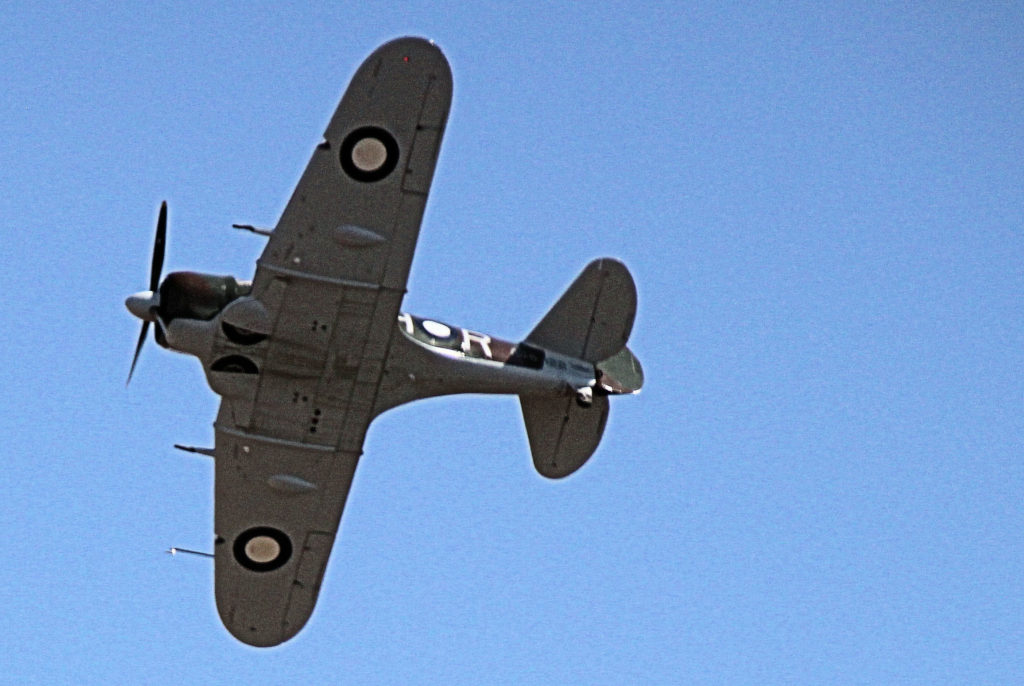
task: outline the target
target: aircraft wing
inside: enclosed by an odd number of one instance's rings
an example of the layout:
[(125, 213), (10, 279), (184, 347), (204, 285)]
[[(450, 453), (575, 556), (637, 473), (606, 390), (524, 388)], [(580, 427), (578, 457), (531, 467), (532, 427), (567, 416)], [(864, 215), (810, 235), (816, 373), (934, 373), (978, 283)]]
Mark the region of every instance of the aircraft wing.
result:
[(402, 292), (405, 284), (450, 105), (452, 82), (448, 62), (436, 46), (422, 39), (404, 38), (385, 44), (368, 57), (356, 73), (270, 239), (258, 263), (254, 286), (257, 297), (276, 278), (293, 276)]
[[(421, 39), (403, 38), (381, 46), (357, 70), (259, 260), (252, 291), (265, 338), (250, 339), (240, 360), (237, 346), (226, 348), (210, 373), (211, 385), (224, 397), (216, 424), (215, 473), (215, 580), (217, 608), (226, 627), (240, 640), (258, 646), (276, 645), (297, 633), (311, 615), (363, 444), (397, 318), (451, 100), (451, 72), (439, 48)], [(255, 329), (241, 326), (234, 342), (244, 341)]]

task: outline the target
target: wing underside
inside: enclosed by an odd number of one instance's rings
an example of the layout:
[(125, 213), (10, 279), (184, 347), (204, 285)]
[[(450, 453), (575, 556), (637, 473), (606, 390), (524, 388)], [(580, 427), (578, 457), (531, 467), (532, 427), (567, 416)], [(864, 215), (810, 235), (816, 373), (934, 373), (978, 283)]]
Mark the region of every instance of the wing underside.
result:
[(211, 384), (224, 397), (216, 425), (215, 520), (215, 579), (218, 610), (226, 627), (240, 640), (256, 646), (272, 646), (293, 636), (306, 622), (313, 609), (365, 437), (402, 298), (451, 100), (451, 74), (445, 57), (431, 42), (407, 37), (386, 44), (373, 53), (357, 71), (258, 262), (252, 290), (270, 330), (264, 341), (245, 344), (219, 337), (214, 350), (224, 371), (210, 371)]
[(215, 545), (215, 583), (217, 608), (226, 627), (239, 639), (254, 646), (271, 646), (283, 642), (299, 631), (312, 612), (359, 456), (356, 452), (338, 451), (277, 441), (218, 427), (215, 497), (218, 539)]

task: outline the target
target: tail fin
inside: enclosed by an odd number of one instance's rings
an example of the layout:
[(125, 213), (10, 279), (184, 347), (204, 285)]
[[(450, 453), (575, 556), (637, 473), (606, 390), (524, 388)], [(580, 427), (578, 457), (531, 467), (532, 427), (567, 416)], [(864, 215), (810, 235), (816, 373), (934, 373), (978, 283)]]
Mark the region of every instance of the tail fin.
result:
[[(605, 258), (591, 262), (525, 340), (532, 345), (595, 364), (616, 358), (615, 368), (624, 367), (623, 361), (636, 359), (625, 348), (635, 318), (637, 297), (634, 281), (625, 266), (617, 260)], [(608, 393), (622, 392), (602, 385), (590, 404), (578, 403), (575, 395), (562, 397), (519, 396), (534, 463), (539, 473), (550, 478), (561, 478), (579, 469), (595, 451), (602, 437), (609, 413)], [(635, 381), (635, 372), (629, 381)]]
[(600, 362), (618, 353), (626, 344), (635, 318), (637, 297), (634, 281), (625, 266), (617, 260), (605, 258), (591, 262), (525, 340), (529, 343), (559, 353), (594, 363)]

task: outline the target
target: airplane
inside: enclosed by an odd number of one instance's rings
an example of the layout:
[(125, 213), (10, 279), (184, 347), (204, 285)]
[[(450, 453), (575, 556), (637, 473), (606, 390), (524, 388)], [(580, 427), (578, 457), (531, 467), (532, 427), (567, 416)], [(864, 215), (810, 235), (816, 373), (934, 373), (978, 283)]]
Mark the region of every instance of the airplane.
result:
[(370, 422), (386, 410), (418, 399), (457, 393), (515, 394), (519, 397), (535, 468), (542, 476), (558, 480), (578, 470), (597, 448), (607, 420), (610, 396), (638, 393), (643, 383), (642, 366), (626, 345), (636, 313), (636, 287), (624, 264), (608, 257), (591, 262), (524, 340), (517, 343), (399, 311), (451, 101), (452, 79), (449, 64), (437, 45), (420, 38), (398, 38), (379, 47), (358, 68), (280, 219), (272, 232), (239, 226), (269, 236), (252, 280), (182, 271), (161, 278), (167, 229), (167, 202), (159, 209), (148, 291), (127, 297), (126, 308), (143, 322), (128, 378), (130, 382), (151, 323), (159, 346), (198, 357), (210, 388), (221, 396), (213, 448), (176, 447), (214, 457), (215, 600), (224, 627), (241, 642), (258, 647), (276, 646), (297, 634), (312, 614)]

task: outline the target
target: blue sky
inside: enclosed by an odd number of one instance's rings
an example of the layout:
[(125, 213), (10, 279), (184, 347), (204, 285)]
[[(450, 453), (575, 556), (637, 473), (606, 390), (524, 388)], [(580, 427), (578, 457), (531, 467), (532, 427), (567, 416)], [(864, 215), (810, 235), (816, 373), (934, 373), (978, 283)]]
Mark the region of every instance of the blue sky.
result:
[[(226, 3), (215, 6), (17, 3), (0, 22), (0, 227), (4, 249), (0, 415), (4, 461), (1, 680), (13, 683), (538, 683), (1011, 683), (1024, 679), (1024, 465), (1024, 127), (1024, 10), (1014, 3), (846, 4), (794, 3), (551, 4), (382, 2), (311, 8), (283, 3)], [(229, 229), (234, 222), (273, 226), (354, 69), (379, 43), (407, 33), (436, 39), (453, 66), (455, 97), (404, 308), (510, 339), (525, 335), (589, 259), (607, 255), (623, 259), (638, 281), (640, 306), (631, 346), (645, 365), (648, 385), (638, 397), (617, 399), (600, 451), (576, 476), (552, 483), (534, 473), (516, 399), (464, 397), (426, 401), (388, 412), (372, 426), (316, 612), (300, 636), (280, 648), (258, 651), (236, 642), (218, 623), (208, 561), (163, 554), (168, 546), (212, 548), (212, 463), (171, 449), (174, 442), (210, 445), (217, 400), (193, 360), (148, 345), (129, 389), (123, 387), (138, 329), (122, 299), (146, 286), (157, 206), (168, 199), (170, 224), (166, 267), (250, 276), (263, 239)]]

